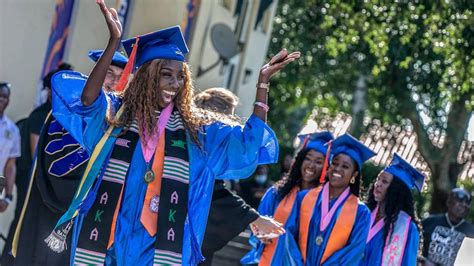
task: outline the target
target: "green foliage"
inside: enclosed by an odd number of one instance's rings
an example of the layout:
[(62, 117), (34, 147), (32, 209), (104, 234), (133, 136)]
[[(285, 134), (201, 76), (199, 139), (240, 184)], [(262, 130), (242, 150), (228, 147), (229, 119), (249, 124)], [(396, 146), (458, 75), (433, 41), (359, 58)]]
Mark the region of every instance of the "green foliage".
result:
[(298, 64), (292, 64), (273, 80), (269, 101), (273, 109), (269, 116), (269, 120), (279, 137), (282, 146), (289, 147), (291, 140), (314, 107), (327, 107), (333, 112), (342, 112), (351, 113), (352, 96), (357, 79), (362, 75), (368, 77), (368, 115), (386, 122), (402, 124), (407, 121), (401, 111), (408, 111), (407, 104), (415, 104), (417, 110), (423, 112), (427, 119), (426, 129), (428, 133), (443, 132), (447, 126), (447, 117), (450, 105), (462, 95), (471, 95), (468, 101), (460, 103), (471, 109), (474, 105), (474, 64), (472, 47), (474, 43), (474, 26), (473, 5), (470, 1), (360, 1), (312, 1), (289, 0), (280, 2), (274, 22), (274, 27), (270, 48), (270, 55), (275, 54), (283, 47), (291, 51), (298, 50), (302, 51), (302, 58)]
[[(471, 196), (474, 196), (474, 195), (472, 195), (474, 191), (474, 182), (471, 180), (466, 179), (464, 180), (459, 181), (459, 187), (461, 187), (465, 189), (470, 192), (471, 192)], [(469, 222), (473, 223), (474, 221), (474, 203), (472, 202), (471, 201), (470, 211), (468, 217), (466, 218)]]

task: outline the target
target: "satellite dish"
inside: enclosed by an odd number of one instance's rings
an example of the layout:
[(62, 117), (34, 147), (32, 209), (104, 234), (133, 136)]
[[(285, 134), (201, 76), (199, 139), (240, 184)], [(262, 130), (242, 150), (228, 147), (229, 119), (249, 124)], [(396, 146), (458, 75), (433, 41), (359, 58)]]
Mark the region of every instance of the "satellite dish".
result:
[(211, 33), (211, 40), (214, 48), (223, 60), (227, 61), (239, 53), (238, 41), (234, 33), (228, 25), (222, 23), (218, 23), (212, 26)]

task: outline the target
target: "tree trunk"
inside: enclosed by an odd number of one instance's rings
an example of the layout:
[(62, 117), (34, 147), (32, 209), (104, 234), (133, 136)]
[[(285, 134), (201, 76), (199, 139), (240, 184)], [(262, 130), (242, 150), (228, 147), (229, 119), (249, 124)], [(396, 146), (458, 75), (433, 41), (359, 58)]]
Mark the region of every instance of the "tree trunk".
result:
[(352, 118), (350, 132), (355, 138), (359, 138), (364, 132), (364, 120), (365, 112), (367, 108), (367, 95), (368, 91), (366, 83), (366, 78), (362, 73), (358, 79), (355, 91), (353, 95), (353, 99)]

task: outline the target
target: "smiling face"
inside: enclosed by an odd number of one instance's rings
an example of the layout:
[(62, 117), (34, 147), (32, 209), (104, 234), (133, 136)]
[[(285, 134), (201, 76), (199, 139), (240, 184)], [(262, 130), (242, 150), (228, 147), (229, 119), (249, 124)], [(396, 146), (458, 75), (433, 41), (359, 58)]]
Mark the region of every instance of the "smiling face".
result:
[(328, 169), (327, 174), (329, 181), (331, 186), (335, 188), (345, 188), (349, 186), (351, 178), (353, 177), (355, 178), (358, 174), (357, 167), (355, 163), (352, 158), (345, 154), (340, 153), (334, 157)]
[(307, 153), (303, 162), (301, 166), (301, 175), (303, 180), (308, 183), (313, 182), (320, 176), (324, 163), (325, 158), (323, 154), (312, 149)]
[(384, 201), (387, 191), (393, 179), (394, 178), (392, 174), (388, 173), (389, 172), (382, 171), (378, 176), (374, 185), (374, 188), (373, 193), (375, 201), (380, 203)]
[(158, 93), (158, 104), (160, 108), (164, 108), (170, 104), (176, 97), (180, 92), (184, 86), (186, 77), (184, 73), (183, 66), (183, 62), (172, 60), (164, 60), (159, 71), (159, 78), (157, 91)]

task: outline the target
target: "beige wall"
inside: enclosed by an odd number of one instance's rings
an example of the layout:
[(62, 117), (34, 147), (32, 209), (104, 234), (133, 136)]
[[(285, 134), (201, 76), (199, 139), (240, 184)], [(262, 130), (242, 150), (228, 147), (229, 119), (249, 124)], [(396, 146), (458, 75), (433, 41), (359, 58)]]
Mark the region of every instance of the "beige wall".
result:
[(5, 81), (9, 81), (12, 85), (12, 92), (9, 106), (7, 109), (7, 115), (15, 121), (20, 118), (27, 116), (31, 111), (33, 107), (36, 94), (36, 90), (49, 35), (49, 30), (51, 23), (51, 19), (54, 12), (54, 0), (1, 0), (0, 7), (0, 80)]

